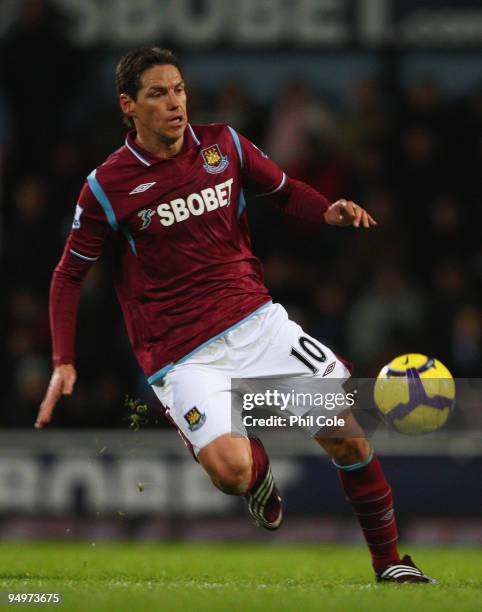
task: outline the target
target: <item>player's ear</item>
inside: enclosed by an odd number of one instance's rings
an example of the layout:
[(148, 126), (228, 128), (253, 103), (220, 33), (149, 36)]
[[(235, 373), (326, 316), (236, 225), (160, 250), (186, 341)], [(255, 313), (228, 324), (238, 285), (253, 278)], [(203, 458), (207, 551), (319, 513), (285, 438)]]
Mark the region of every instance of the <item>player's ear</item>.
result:
[(121, 93), (119, 97), (119, 101), (121, 109), (124, 115), (132, 118), (135, 114), (135, 101), (127, 94)]

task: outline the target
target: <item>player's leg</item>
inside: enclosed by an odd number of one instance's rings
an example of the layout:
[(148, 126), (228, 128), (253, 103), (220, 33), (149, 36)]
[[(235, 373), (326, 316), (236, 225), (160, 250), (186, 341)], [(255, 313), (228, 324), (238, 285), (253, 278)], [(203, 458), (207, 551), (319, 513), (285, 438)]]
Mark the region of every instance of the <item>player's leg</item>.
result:
[(249, 439), (244, 437), (235, 437), (230, 433), (225, 433), (199, 450), (197, 456), (198, 460), (210, 477), (215, 486), (227, 494), (238, 495), (246, 493), (250, 485), (253, 468), (253, 461)]
[(220, 339), (209, 350), (203, 349), (195, 357), (172, 369), (166, 376), (161, 384), (153, 384), (153, 390), (166, 408), (167, 416), (175, 425), (184, 441), (196, 459), (207, 472), (215, 486), (225, 493), (244, 496), (248, 505), (248, 509), (258, 525), (270, 529), (278, 529), (282, 520), (281, 499), (274, 482), (268, 457), (259, 439), (249, 437), (240, 419), (233, 419), (231, 403), (231, 379), (224, 349), (224, 340)]
[[(385, 477), (377, 456), (351, 413), (343, 413), (346, 428), (337, 428), (340, 430), (323, 431), (323, 437), (316, 437), (316, 440), (329, 455), (337, 469), (346, 499), (352, 505), (372, 556), (373, 567), (377, 573), (392, 563), (398, 562), (400, 558), (397, 548), (398, 532), (394, 513), (391, 489)], [(346, 438), (343, 429), (350, 432)]]
[[(315, 437), (317, 441), (331, 457), (339, 475), (346, 499), (352, 506), (362, 530), (372, 557), (372, 563), (378, 580), (400, 582), (433, 582), (433, 579), (423, 575), (408, 556), (401, 559), (397, 549), (398, 533), (391, 488), (386, 479), (381, 465), (377, 456), (351, 412), (347, 411), (342, 414), (345, 421), (345, 427), (323, 433), (323, 437)], [(343, 436), (344, 428), (350, 435)]]
[(282, 519), (282, 501), (274, 481), (268, 456), (260, 440), (254, 437), (237, 437), (227, 432), (199, 450), (197, 458), (210, 477), (214, 485), (225, 493), (235, 495), (244, 495), (250, 514), (258, 525), (271, 530), (277, 529), (281, 525)]
[[(430, 581), (413, 564), (409, 558), (400, 559), (397, 549), (398, 532), (393, 507), (392, 493), (379, 461), (352, 413), (343, 411), (345, 422), (343, 430), (329, 437), (325, 427), (323, 437), (318, 437), (318, 442), (331, 456), (338, 471), (347, 500), (352, 504), (368, 544), (378, 579), (384, 580), (426, 582)], [(335, 387), (351, 375), (345, 365), (328, 347), (304, 332), (300, 326), (288, 318), (286, 311), (279, 305), (273, 305), (268, 313), (271, 325), (266, 325), (264, 336), (270, 339), (262, 355), (255, 363), (250, 360), (243, 374), (246, 378), (262, 376), (286, 376), (291, 385), (292, 377), (301, 377), (303, 390), (312, 389), (317, 391), (326, 389), (322, 380), (330, 381)], [(295, 406), (288, 409), (295, 414), (303, 414), (303, 407)], [(333, 392), (333, 385), (328, 390)]]

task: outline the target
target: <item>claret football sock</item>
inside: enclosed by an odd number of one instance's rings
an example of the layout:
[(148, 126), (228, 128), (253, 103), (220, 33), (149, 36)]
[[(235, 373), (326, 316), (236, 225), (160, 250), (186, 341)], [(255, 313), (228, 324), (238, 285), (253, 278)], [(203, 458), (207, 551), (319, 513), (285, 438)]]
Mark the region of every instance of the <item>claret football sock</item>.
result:
[(283, 520), (282, 500), (274, 480), (267, 454), (260, 440), (250, 435), (249, 439), (251, 447), (252, 461), (252, 474), (250, 484), (248, 490), (244, 495), (249, 513), (257, 525), (269, 530), (275, 530), (279, 528)]
[(260, 477), (264, 475), (269, 464), (269, 459), (263, 446), (260, 440), (255, 437), (250, 436), (249, 439), (251, 448), (252, 462), (252, 470), (250, 483), (247, 491), (251, 491), (258, 482)]
[(343, 466), (334, 463), (337, 468), (347, 501), (352, 505), (356, 514), (372, 556), (372, 561), (375, 573), (400, 560), (397, 548), (398, 532), (394, 513), (392, 493), (377, 456), (372, 450), (367, 460), (353, 465)]

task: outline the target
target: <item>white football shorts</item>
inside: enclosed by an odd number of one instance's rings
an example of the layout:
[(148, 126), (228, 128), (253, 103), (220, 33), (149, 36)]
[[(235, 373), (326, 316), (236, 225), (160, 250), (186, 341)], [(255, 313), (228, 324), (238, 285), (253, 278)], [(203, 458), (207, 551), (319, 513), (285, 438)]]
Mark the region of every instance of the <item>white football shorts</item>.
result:
[[(344, 363), (327, 347), (304, 332), (298, 324), (290, 320), (286, 311), (281, 305), (270, 302), (221, 336), (171, 368), (162, 380), (153, 383), (152, 387), (159, 400), (169, 411), (169, 415), (185, 438), (190, 442), (196, 455), (204, 447), (221, 435), (228, 433), (248, 436), (240, 418), (232, 419), (231, 384), (232, 379), (280, 378), (280, 384), (284, 378), (293, 377), (346, 379), (351, 375)], [(303, 415), (303, 409), (290, 407), (289, 412)], [(331, 414), (337, 414), (336, 408)]]

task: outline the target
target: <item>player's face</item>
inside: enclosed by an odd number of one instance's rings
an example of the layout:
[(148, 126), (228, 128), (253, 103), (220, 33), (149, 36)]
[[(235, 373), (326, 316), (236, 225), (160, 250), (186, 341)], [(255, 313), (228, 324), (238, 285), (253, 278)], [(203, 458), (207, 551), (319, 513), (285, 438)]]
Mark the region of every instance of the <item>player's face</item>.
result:
[(148, 69), (141, 75), (140, 84), (136, 100), (129, 99), (129, 115), (134, 119), (138, 130), (145, 130), (155, 133), (158, 138), (167, 143), (174, 143), (181, 138), (187, 125), (186, 93), (183, 79), (178, 69), (172, 65), (157, 65)]

